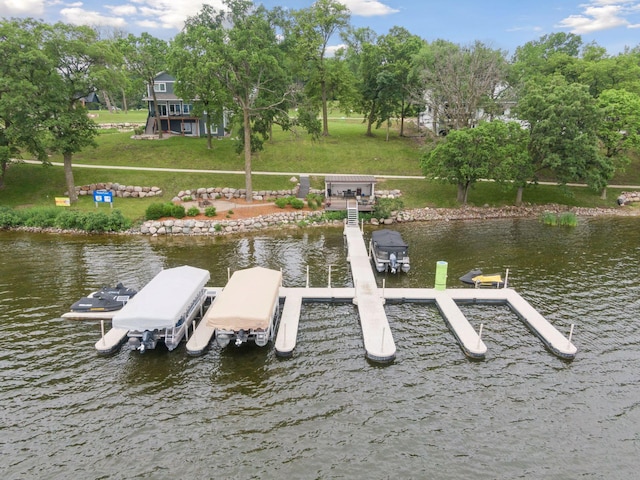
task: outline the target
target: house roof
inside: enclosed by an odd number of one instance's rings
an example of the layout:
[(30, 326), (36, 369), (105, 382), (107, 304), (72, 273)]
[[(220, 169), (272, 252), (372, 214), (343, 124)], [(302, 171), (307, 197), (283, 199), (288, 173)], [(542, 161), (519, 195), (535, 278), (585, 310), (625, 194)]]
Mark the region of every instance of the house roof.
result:
[(325, 175), (325, 183), (376, 183), (375, 177), (370, 175)]

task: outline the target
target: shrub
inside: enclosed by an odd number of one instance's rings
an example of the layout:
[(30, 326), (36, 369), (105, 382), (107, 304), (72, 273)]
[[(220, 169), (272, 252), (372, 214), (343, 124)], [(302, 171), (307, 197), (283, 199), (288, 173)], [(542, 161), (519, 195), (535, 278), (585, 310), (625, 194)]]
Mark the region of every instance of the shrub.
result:
[(138, 126), (134, 127), (134, 134), (138, 136), (142, 135), (144, 132), (145, 128), (142, 126)]
[(306, 196), (307, 203), (309, 207), (311, 210), (315, 210), (322, 206), (322, 205), (324, 201), (324, 197), (321, 195), (311, 193)]
[(60, 211), (55, 207), (34, 207), (24, 212), (25, 218), (24, 225), (30, 227), (34, 227), (47, 228), (55, 226), (55, 220)]
[(159, 219), (165, 215), (165, 208), (166, 204), (158, 202), (154, 202), (147, 207), (145, 214), (145, 220), (155, 220)]
[(218, 223), (217, 222), (214, 226), (214, 231), (219, 232), (222, 230), (222, 225)]
[(169, 216), (180, 219), (185, 217), (186, 213), (184, 206), (180, 205), (175, 205), (171, 204), (172, 206), (171, 211), (171, 215)]
[(109, 229), (112, 231), (120, 231), (129, 229), (132, 225), (132, 221), (124, 216), (120, 210), (114, 210), (111, 214), (109, 221)]
[(403, 201), (399, 199), (379, 198), (374, 206), (373, 217), (385, 219), (391, 217), (391, 212), (395, 211), (402, 210), (404, 206)]
[(185, 215), (194, 217), (200, 214), (200, 211), (198, 207), (192, 206), (194, 207), (190, 207), (187, 211)]
[(204, 212), (205, 216), (209, 217), (213, 217), (217, 215), (217, 212), (216, 207), (212, 206), (208, 206), (210, 207), (206, 207)]
[(280, 208), (285, 208), (290, 202), (290, 197), (282, 197), (275, 200), (275, 205)]
[(85, 230), (88, 232), (104, 232), (110, 230), (110, 220), (109, 216), (105, 213), (101, 212), (89, 214), (84, 217), (83, 228)]
[(13, 210), (9, 208), (5, 207), (0, 207), (0, 228), (10, 228), (15, 227), (21, 225), (22, 222), (18, 214)]
[(186, 196), (182, 198), (182, 200), (183, 202), (192, 201), (192, 197), (190, 196)]
[(304, 202), (302, 199), (296, 198), (291, 198), (290, 202), (291, 206), (295, 209), (302, 209), (304, 206)]
[(65, 209), (58, 214), (55, 220), (55, 227), (67, 230), (82, 229), (84, 228), (84, 221), (85, 214), (78, 211)]

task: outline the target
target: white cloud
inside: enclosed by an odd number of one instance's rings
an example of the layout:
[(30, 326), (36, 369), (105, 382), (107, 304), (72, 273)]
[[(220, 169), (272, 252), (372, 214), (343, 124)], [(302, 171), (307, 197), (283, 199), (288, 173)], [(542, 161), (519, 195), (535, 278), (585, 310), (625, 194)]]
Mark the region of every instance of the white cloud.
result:
[(591, 0), (589, 3), (580, 5), (584, 11), (580, 14), (571, 15), (560, 22), (556, 27), (569, 29), (571, 33), (578, 34), (582, 34), (605, 30), (618, 27), (636, 28), (639, 25), (633, 25), (628, 21), (627, 16), (640, 12), (640, 2), (636, 0), (632, 1), (626, 0)]
[(126, 27), (126, 22), (122, 17), (105, 16), (98, 12), (85, 10), (81, 8), (74, 7), (72, 8), (64, 8), (59, 12), (65, 22), (77, 25), (106, 26), (121, 28)]
[(352, 15), (369, 17), (374, 16), (383, 16), (399, 12), (399, 10), (393, 8), (377, 0), (340, 0), (350, 11)]
[(139, 10), (143, 18), (137, 22), (149, 21), (161, 26), (162, 28), (179, 30), (183, 28), (186, 19), (200, 11), (203, 4), (211, 5), (216, 9), (221, 9), (223, 6), (222, 0), (182, 0), (178, 1), (172, 0), (138, 0), (134, 2), (140, 5)]
[(45, 0), (0, 0), (0, 11), (3, 17), (20, 16), (24, 15), (37, 16), (41, 16), (44, 12)]
[(105, 8), (110, 11), (113, 15), (120, 16), (134, 16), (137, 12), (137, 8), (133, 5), (121, 5), (115, 6), (109, 5), (105, 5)]

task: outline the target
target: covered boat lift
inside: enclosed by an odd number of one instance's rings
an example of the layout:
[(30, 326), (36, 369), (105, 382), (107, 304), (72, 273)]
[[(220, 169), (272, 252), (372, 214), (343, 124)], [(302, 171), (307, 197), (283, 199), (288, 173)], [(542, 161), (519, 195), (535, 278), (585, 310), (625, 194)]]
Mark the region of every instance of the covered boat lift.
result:
[(213, 330), (217, 343), (222, 347), (226, 347), (233, 339), (236, 346), (250, 341), (259, 346), (264, 346), (274, 338), (279, 310), (279, 293), (282, 282), (282, 272), (261, 267), (255, 267), (234, 272), (224, 289), (218, 294), (201, 322), (208, 330)]
[[(125, 332), (131, 349), (137, 349), (143, 352), (147, 349), (153, 349), (159, 340), (163, 340), (169, 351), (175, 349), (186, 334), (196, 315), (202, 312), (202, 307), (207, 296), (205, 286), (210, 278), (209, 271), (189, 266), (183, 266), (162, 270), (119, 311), (112, 318), (112, 331)], [(112, 351), (115, 347), (107, 345), (104, 337), (95, 344), (98, 350)]]

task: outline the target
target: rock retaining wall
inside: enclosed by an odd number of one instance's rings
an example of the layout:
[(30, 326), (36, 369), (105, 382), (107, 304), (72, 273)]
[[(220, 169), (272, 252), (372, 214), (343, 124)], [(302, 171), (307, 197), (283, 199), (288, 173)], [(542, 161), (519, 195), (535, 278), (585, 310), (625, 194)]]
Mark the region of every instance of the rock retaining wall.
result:
[(618, 196), (617, 201), (618, 205), (623, 206), (621, 205), (626, 205), (631, 203), (640, 202), (640, 192), (635, 191), (637, 192), (623, 192)]
[(106, 183), (98, 183), (89, 185), (77, 186), (76, 191), (77, 195), (80, 196), (93, 195), (94, 191), (99, 190), (104, 190), (111, 191), (115, 197), (128, 198), (138, 198), (162, 196), (163, 192), (159, 187), (135, 186), (131, 186), (121, 185), (117, 183), (108, 182)]

